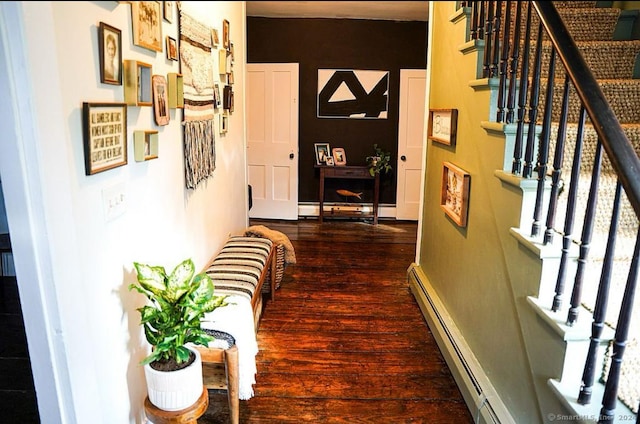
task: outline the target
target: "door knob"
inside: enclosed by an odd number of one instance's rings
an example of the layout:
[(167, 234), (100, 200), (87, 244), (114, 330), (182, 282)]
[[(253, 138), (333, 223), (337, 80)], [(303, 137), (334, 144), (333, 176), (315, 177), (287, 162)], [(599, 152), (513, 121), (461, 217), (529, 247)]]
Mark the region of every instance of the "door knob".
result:
[(290, 153), (289, 157), (290, 159), (294, 159), (294, 153)]
[(406, 156), (404, 155), (402, 155), (401, 158), (402, 161), (406, 161)]

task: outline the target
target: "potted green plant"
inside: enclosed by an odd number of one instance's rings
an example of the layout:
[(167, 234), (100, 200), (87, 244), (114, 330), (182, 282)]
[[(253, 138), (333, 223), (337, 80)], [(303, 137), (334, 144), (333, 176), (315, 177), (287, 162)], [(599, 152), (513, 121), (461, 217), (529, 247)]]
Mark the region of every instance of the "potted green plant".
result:
[(374, 177), (376, 173), (379, 173), (384, 170), (385, 174), (392, 170), (392, 167), (390, 163), (391, 158), (390, 153), (385, 151), (376, 144), (374, 144), (374, 155), (366, 157), (367, 164), (369, 168), (369, 172), (372, 177)]
[(195, 403), (202, 393), (203, 388), (202, 365), (199, 353), (192, 345), (208, 346), (213, 337), (207, 334), (200, 325), (205, 314), (226, 305), (226, 296), (214, 296), (214, 283), (206, 273), (195, 274), (195, 265), (191, 259), (187, 259), (175, 267), (171, 274), (167, 274), (163, 266), (152, 266), (134, 262), (138, 281), (129, 285), (129, 290), (135, 290), (146, 296), (151, 303), (137, 309), (140, 313), (146, 339), (152, 347), (152, 352), (140, 362), (145, 368), (149, 400), (158, 408), (169, 411), (173, 411), (183, 409)]

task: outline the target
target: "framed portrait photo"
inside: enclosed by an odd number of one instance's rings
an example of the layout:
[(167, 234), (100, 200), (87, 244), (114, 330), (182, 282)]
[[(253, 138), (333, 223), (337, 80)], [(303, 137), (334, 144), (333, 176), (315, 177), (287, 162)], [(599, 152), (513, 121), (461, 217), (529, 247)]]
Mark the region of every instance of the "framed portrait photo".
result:
[(166, 49), (167, 59), (171, 60), (178, 61), (178, 50), (177, 43), (176, 39), (169, 36), (167, 36), (166, 39)]
[(122, 48), (121, 50), (122, 39), (120, 30), (101, 21), (98, 28), (100, 75), (100, 79), (101, 83), (117, 85), (122, 85)]
[(83, 118), (83, 138), (86, 175), (91, 175), (127, 164), (127, 107), (126, 103), (96, 103), (84, 102), (82, 114)]
[(152, 80), (153, 101), (155, 122), (160, 126), (168, 125), (170, 119), (169, 114), (169, 109), (167, 87), (167, 83), (165, 77), (162, 75), (153, 75)]
[(230, 39), (230, 22), (224, 18), (223, 23), (223, 48), (229, 51), (231, 46)]
[(326, 160), (330, 155), (330, 147), (329, 143), (314, 143), (316, 161), (316, 165), (326, 165)]
[(220, 42), (218, 31), (217, 29), (213, 28), (211, 31), (212, 41), (213, 47), (217, 48), (219, 46)]
[(161, 6), (159, 1), (133, 1), (131, 4), (133, 39), (133, 44), (154, 51), (159, 52), (163, 52), (162, 23)]
[(441, 198), (440, 207), (459, 227), (466, 227), (469, 202), (470, 174), (457, 166), (449, 162), (443, 162)]
[(346, 160), (346, 156), (344, 148), (333, 148), (332, 153), (332, 155), (335, 165), (340, 166), (344, 166), (347, 164)]
[(173, 23), (174, 17), (173, 12), (174, 14), (174, 1), (163, 1), (163, 19), (170, 23)]

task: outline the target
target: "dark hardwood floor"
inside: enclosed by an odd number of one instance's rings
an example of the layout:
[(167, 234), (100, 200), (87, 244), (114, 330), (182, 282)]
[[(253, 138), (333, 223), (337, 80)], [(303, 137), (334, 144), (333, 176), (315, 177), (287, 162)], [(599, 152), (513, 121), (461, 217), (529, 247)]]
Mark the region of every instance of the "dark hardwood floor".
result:
[[(295, 248), (298, 263), (287, 268), (275, 300), (266, 303), (258, 335), (260, 351), (257, 357), (258, 374), (254, 398), (240, 402), (240, 423), (453, 423), (457, 424), (474, 422), (408, 287), (406, 271), (414, 259), (417, 224), (412, 222), (380, 221), (378, 226), (356, 221), (327, 220), (322, 225), (312, 219), (296, 221), (251, 221), (252, 225), (260, 224), (287, 234)], [(0, 423), (39, 423), (27, 347), (14, 278), (3, 279), (3, 296), (0, 310)], [(210, 407), (199, 420), (200, 424), (227, 423), (229, 418), (226, 394), (210, 391)]]
[[(473, 423), (469, 411), (408, 287), (406, 270), (414, 260), (417, 224), (413, 222), (381, 221), (377, 227), (364, 222), (332, 220), (319, 224), (317, 220), (279, 221), (251, 220), (252, 225), (264, 225), (287, 235), (296, 249), (297, 264), (287, 268), (275, 301), (266, 302), (258, 335), (260, 351), (257, 357), (258, 374), (254, 398), (240, 402), (240, 423)], [(228, 419), (227, 395), (210, 392), (210, 407), (198, 422), (202, 424), (226, 423)]]

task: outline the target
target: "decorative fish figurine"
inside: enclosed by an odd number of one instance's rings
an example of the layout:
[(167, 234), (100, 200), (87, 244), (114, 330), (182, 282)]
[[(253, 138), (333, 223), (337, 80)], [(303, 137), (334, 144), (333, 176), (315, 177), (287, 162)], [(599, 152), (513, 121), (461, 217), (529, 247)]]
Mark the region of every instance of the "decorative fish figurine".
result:
[(347, 197), (355, 197), (359, 199), (361, 199), (362, 192), (358, 193), (355, 193), (351, 191), (343, 189), (339, 189), (335, 191), (340, 195)]

